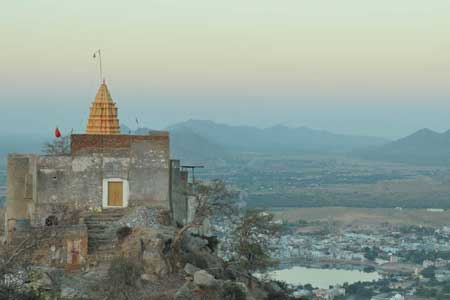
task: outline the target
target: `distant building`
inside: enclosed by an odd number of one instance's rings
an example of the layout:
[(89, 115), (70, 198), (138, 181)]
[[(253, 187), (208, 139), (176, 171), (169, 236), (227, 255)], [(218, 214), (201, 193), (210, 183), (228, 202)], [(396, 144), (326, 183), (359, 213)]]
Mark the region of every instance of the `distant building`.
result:
[(450, 281), (450, 270), (436, 270), (435, 273), (435, 277), (438, 282), (443, 282)]
[(334, 287), (336, 288), (326, 289), (317, 289), (313, 291), (315, 298), (321, 300), (333, 300), (337, 297), (340, 297), (345, 296), (345, 289), (340, 287)]
[(401, 295), (397, 293), (387, 293), (378, 295), (372, 297), (371, 300), (403, 300), (405, 299), (404, 296)]
[(434, 262), (430, 260), (424, 260), (422, 264), (423, 268), (427, 268), (433, 266), (434, 266)]
[(444, 209), (436, 208), (428, 208), (427, 211), (430, 212), (442, 212), (446, 211)]
[(389, 262), (392, 263), (398, 263), (398, 257), (392, 254), (389, 254)]

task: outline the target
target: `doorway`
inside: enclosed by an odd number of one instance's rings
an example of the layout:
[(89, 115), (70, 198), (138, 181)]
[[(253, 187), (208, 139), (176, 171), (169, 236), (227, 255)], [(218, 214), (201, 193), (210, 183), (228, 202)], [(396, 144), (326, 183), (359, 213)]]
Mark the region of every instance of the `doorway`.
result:
[(114, 181), (110, 181), (109, 183), (108, 181), (108, 206), (111, 207), (123, 207), (123, 182)]

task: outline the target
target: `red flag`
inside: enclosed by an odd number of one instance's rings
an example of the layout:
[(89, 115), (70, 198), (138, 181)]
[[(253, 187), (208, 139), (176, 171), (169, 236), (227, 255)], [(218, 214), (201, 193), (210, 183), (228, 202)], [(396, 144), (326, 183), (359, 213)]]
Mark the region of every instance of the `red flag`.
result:
[(60, 138), (61, 137), (61, 133), (58, 127), (56, 127), (55, 132), (55, 136), (56, 138)]

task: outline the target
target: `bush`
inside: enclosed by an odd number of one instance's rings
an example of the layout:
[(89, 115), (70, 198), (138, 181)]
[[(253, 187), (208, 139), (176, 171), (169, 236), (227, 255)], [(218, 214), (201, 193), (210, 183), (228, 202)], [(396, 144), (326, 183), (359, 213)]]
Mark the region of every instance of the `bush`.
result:
[(102, 288), (104, 295), (110, 299), (121, 300), (136, 299), (139, 292), (139, 283), (141, 275), (143, 272), (142, 264), (140, 264), (131, 258), (119, 257), (112, 261), (103, 284)]
[(118, 285), (135, 286), (141, 275), (143, 271), (142, 266), (133, 260), (129, 258), (119, 257), (114, 259), (111, 263), (107, 276), (108, 278), (108, 282), (113, 285), (116, 284)]
[(371, 273), (376, 271), (375, 267), (373, 266), (365, 266), (363, 270), (363, 272), (367, 273)]
[(424, 277), (427, 278), (431, 279), (435, 277), (435, 272), (436, 268), (433, 266), (429, 266), (431, 267), (428, 267), (422, 270), (420, 274)]
[(266, 290), (267, 294), (267, 299), (270, 300), (286, 300), (295, 299), (292, 295), (292, 291), (285, 282), (279, 281), (272, 281), (268, 283), (267, 283), (264, 288)]
[(121, 241), (131, 234), (132, 232), (132, 228), (125, 226), (120, 228), (116, 231), (116, 235), (119, 241)]
[(237, 284), (233, 282), (225, 282), (223, 286), (223, 290), (221, 295), (221, 299), (226, 300), (245, 300), (247, 299), (246, 294), (242, 287)]
[(0, 288), (0, 299), (3, 300), (19, 300), (17, 299), (24, 300), (43, 300), (46, 298), (43, 296), (41, 296), (39, 292), (29, 289), (13, 287), (1, 285)]

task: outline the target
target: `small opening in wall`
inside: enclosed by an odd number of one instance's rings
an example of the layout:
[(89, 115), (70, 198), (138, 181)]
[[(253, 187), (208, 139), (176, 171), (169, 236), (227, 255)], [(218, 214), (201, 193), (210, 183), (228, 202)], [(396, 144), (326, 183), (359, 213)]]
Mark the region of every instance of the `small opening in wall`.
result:
[(58, 218), (56, 216), (50, 215), (52, 216), (47, 217), (45, 221), (45, 225), (48, 226), (57, 226), (58, 224)]
[(57, 178), (56, 175), (55, 177), (54, 175), (53, 180), (55, 180), (56, 182)]

